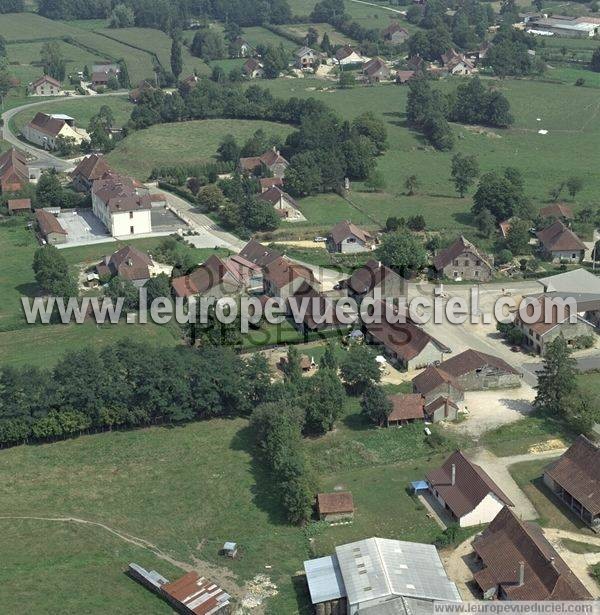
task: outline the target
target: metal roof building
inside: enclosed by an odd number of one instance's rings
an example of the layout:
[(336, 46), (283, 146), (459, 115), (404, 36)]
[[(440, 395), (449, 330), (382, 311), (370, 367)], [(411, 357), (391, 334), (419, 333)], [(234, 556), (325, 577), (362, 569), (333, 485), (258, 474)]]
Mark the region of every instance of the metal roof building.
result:
[(432, 545), (378, 538), (371, 538), (337, 547), (334, 556), (304, 562), (312, 602), (316, 605), (342, 598), (347, 600), (347, 614), (352, 615), (360, 609), (360, 613), (413, 614), (422, 611), (434, 601), (445, 601), (460, 602), (461, 598), (454, 583), (448, 579), (436, 548)]

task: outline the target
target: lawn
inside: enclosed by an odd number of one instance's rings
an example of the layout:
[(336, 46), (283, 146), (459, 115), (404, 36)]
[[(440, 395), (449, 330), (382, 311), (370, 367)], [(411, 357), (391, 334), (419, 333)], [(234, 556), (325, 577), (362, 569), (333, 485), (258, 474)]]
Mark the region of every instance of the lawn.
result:
[(600, 546), (563, 538), (561, 541), (564, 547), (573, 553), (581, 554), (592, 553), (596, 553), (600, 552)]
[(179, 164), (199, 164), (207, 162), (214, 158), (219, 144), (225, 135), (233, 134), (241, 145), (257, 130), (260, 129), (283, 140), (291, 130), (290, 126), (270, 122), (250, 120), (203, 120), (170, 124), (161, 124), (133, 133), (117, 145), (107, 158), (112, 167), (122, 172), (143, 180), (148, 178), (153, 168), (160, 165)]
[(318, 32), (319, 38), (319, 42), (322, 40), (324, 32), (328, 34), (330, 41), (332, 45), (336, 45), (357, 44), (351, 38), (335, 30), (330, 24), (324, 23), (307, 23), (303, 24), (288, 24), (281, 26), (284, 30), (293, 36), (304, 38), (310, 28), (314, 28)]
[(243, 29), (243, 36), (252, 46), (265, 45), (277, 46), (282, 45), (284, 49), (291, 53), (298, 48), (298, 45), (288, 39), (278, 35), (263, 27), (248, 27)]
[(587, 372), (578, 376), (577, 381), (580, 388), (588, 399), (592, 399), (597, 401), (600, 400), (600, 374), (597, 372)]

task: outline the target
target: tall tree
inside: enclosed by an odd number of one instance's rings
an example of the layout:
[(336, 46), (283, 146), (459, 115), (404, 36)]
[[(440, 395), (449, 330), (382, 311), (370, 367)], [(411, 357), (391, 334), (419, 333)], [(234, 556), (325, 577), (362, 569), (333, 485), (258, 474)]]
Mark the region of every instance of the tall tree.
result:
[(362, 394), (368, 385), (381, 380), (381, 372), (371, 349), (363, 345), (352, 345), (342, 361), (340, 367), (340, 373), (350, 392), (354, 394)]
[(392, 410), (392, 403), (385, 391), (381, 386), (371, 384), (364, 390), (361, 401), (361, 411), (364, 416), (381, 427), (385, 425), (388, 417)]
[(468, 189), (475, 181), (479, 174), (479, 165), (475, 155), (464, 155), (459, 152), (454, 155), (452, 159), (451, 170), (451, 176), (457, 191), (461, 198), (464, 197)]
[(181, 42), (177, 37), (173, 37), (172, 41), (171, 48), (170, 60), (171, 70), (176, 80), (178, 80), (182, 72), (183, 67), (182, 52)]
[(400, 231), (386, 234), (383, 238), (381, 243), (377, 251), (377, 255), (383, 264), (393, 269), (403, 276), (421, 268), (426, 264), (426, 252), (421, 241), (417, 236)]
[(44, 73), (60, 81), (64, 81), (66, 74), (66, 63), (59, 45), (56, 41), (51, 41), (43, 44), (41, 51), (41, 60), (43, 67)]

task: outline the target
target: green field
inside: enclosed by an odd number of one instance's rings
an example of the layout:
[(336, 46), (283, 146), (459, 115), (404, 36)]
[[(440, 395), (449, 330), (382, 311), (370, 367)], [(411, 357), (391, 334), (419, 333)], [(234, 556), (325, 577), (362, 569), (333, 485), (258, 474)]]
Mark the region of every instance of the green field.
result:
[(251, 45), (255, 47), (258, 45), (266, 45), (277, 46), (282, 45), (290, 54), (299, 47), (298, 45), (292, 41), (276, 34), (265, 28), (259, 27), (248, 27), (243, 29), (243, 35), (246, 40)]
[(116, 169), (140, 179), (147, 179), (153, 168), (160, 165), (181, 164), (194, 164), (207, 162), (215, 156), (219, 143), (226, 134), (233, 134), (241, 145), (257, 130), (262, 129), (269, 135), (275, 135), (283, 140), (292, 129), (288, 126), (271, 122), (248, 120), (204, 120), (181, 123), (156, 125), (133, 133), (119, 144), (107, 157), (111, 165)]
[(307, 23), (303, 24), (289, 24), (281, 26), (284, 30), (293, 36), (304, 38), (310, 28), (314, 28), (319, 33), (319, 42), (321, 41), (324, 33), (328, 34), (330, 41), (332, 45), (342, 45), (355, 43), (355, 41), (347, 36), (335, 30), (330, 24), (324, 23)]

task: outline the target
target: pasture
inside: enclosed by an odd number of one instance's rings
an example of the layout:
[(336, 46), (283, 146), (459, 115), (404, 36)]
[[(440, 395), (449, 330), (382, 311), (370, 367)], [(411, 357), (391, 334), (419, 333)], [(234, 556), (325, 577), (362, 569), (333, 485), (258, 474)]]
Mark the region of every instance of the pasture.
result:
[(298, 45), (292, 41), (276, 34), (265, 28), (261, 27), (248, 27), (243, 29), (243, 37), (254, 47), (261, 45), (278, 47), (281, 45), (287, 52), (291, 53), (298, 48)]
[(322, 39), (325, 32), (328, 34), (330, 41), (332, 45), (342, 45), (356, 43), (352, 39), (337, 31), (329, 24), (325, 23), (307, 23), (303, 24), (288, 24), (281, 27), (287, 32), (296, 37), (305, 37), (310, 27), (313, 28), (318, 32), (319, 38), (319, 43)]

